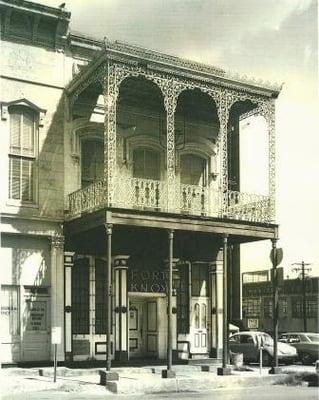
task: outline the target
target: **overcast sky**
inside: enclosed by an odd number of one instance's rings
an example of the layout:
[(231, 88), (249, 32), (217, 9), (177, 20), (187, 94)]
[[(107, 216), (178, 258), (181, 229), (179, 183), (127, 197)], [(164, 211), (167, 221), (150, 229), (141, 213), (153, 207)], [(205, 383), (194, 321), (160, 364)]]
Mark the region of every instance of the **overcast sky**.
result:
[[(284, 250), (283, 266), (287, 267), (294, 262), (304, 261), (313, 263), (313, 272), (319, 276), (319, 142), (317, 97), (318, 25), (317, 0), (116, 0), (66, 0), (66, 9), (72, 13), (70, 29), (101, 38), (106, 36), (112, 40), (123, 40), (153, 49), (233, 70), (246, 75), (276, 82), (284, 82), (283, 90), (277, 102), (277, 152), (278, 156), (277, 175), (277, 218), (280, 225), (280, 245)], [(270, 243), (261, 245), (253, 244), (245, 251), (244, 264), (246, 269), (256, 270), (270, 267), (269, 257)], [(40, 0), (43, 4), (58, 6), (61, 2), (53, 0)]]

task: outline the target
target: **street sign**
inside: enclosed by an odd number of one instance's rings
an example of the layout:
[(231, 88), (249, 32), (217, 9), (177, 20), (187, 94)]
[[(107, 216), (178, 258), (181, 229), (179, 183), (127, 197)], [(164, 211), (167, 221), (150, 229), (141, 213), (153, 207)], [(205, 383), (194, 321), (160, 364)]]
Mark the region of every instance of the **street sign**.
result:
[(247, 327), (250, 329), (258, 329), (259, 324), (257, 323), (259, 322), (258, 318), (251, 318), (247, 320)]
[(51, 338), (52, 345), (53, 344), (61, 344), (61, 327), (57, 326), (59, 327), (52, 327)]
[(282, 261), (283, 257), (283, 249), (281, 248), (274, 248), (276, 249), (272, 249), (270, 253), (270, 259), (272, 263), (274, 266), (278, 266)]

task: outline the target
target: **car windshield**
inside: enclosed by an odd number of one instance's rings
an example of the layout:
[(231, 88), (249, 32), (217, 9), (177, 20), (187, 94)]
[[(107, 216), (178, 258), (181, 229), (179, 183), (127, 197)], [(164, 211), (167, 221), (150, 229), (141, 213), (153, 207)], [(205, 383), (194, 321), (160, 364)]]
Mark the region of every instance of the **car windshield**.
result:
[(269, 345), (273, 345), (273, 341), (272, 337), (268, 334), (267, 333), (264, 333), (260, 334), (260, 336), (261, 340), (262, 338), (263, 344)]
[(312, 342), (319, 342), (319, 334), (315, 334), (316, 333), (312, 334), (308, 334), (306, 335), (308, 339)]

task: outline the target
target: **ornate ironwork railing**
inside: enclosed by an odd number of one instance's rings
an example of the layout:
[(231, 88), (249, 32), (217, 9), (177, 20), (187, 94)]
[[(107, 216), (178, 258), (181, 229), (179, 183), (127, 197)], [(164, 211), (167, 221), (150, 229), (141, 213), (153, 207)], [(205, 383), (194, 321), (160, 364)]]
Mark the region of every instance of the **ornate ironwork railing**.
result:
[(209, 207), (208, 191), (207, 187), (185, 184), (181, 184), (179, 191), (179, 208), (178, 212), (185, 213), (193, 215), (208, 215)]
[[(116, 181), (113, 207), (144, 209), (167, 212), (167, 189), (165, 181), (161, 181), (128, 177), (122, 177)], [(193, 185), (181, 184), (176, 187), (175, 200), (175, 209), (170, 211), (178, 213), (191, 215), (222, 216), (222, 211), (221, 196), (220, 192), (211, 190), (207, 187)], [(226, 212), (222, 217), (238, 220), (267, 223), (271, 222), (270, 198), (267, 196), (245, 193), (234, 191), (228, 191)], [(74, 218), (83, 214), (95, 211), (106, 206), (106, 202), (107, 196), (105, 182), (103, 180), (92, 183), (88, 186), (70, 194), (69, 197), (69, 218)]]
[(271, 218), (270, 199), (268, 196), (232, 191), (228, 191), (228, 195), (227, 216), (229, 218), (242, 220), (246, 221), (261, 222), (271, 222), (272, 216)]

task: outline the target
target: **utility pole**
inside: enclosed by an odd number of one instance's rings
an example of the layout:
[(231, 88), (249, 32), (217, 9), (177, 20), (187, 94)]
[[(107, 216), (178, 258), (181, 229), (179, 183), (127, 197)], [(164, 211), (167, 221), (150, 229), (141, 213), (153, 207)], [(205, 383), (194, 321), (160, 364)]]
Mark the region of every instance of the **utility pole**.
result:
[(307, 325), (306, 304), (306, 273), (312, 270), (310, 269), (312, 268), (306, 268), (306, 266), (311, 265), (310, 263), (306, 263), (303, 261), (299, 262), (301, 263), (294, 263), (291, 265), (295, 265), (299, 266), (295, 268), (292, 270), (296, 272), (301, 272), (302, 288), (302, 309), (304, 332), (307, 332)]

